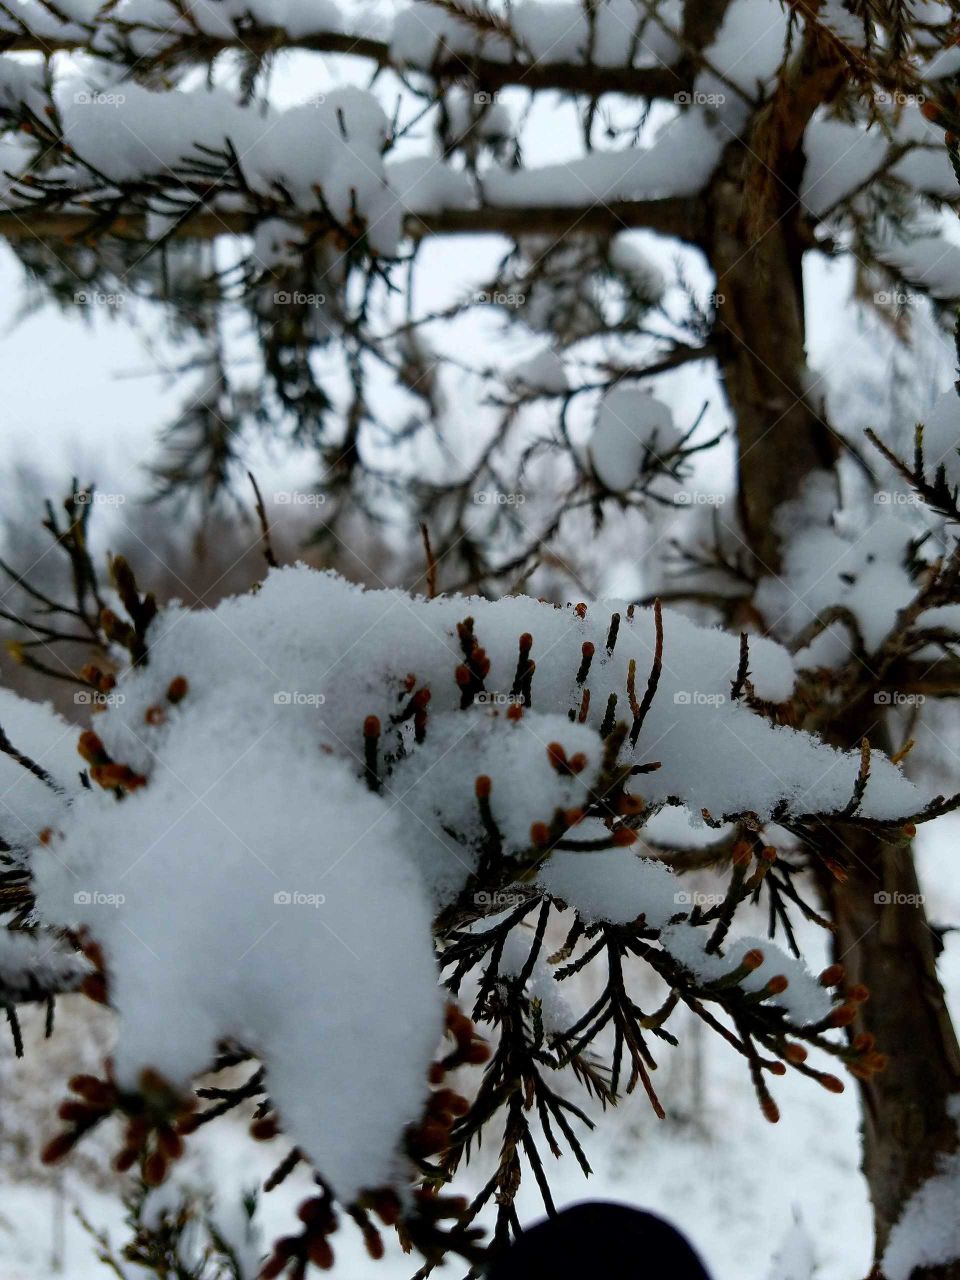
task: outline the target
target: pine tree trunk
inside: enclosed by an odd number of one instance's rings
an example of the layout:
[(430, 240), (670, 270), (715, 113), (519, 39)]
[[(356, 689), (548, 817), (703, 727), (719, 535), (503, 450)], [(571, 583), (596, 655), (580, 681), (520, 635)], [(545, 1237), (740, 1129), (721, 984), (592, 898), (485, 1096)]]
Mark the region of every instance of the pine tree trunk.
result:
[[(960, 1091), (960, 1052), (936, 972), (933, 939), (922, 904), (884, 906), (877, 894), (918, 895), (917, 878), (910, 846), (884, 844), (871, 834), (837, 828), (824, 833), (831, 852), (850, 872), (843, 885), (824, 870), (819, 885), (836, 926), (834, 952), (854, 983), (863, 983), (872, 993), (849, 1034), (869, 1029), (890, 1061), (886, 1070), (860, 1085), (863, 1125), (863, 1168), (874, 1208), (877, 1258), (911, 1194), (934, 1172), (938, 1154), (956, 1149), (958, 1135), (945, 1107), (950, 1096)], [(773, 518), (780, 504), (794, 497), (813, 471), (834, 466), (838, 450), (832, 434), (804, 394), (808, 386), (802, 288), (800, 226), (785, 172), (777, 205), (759, 234), (748, 225), (745, 177), (751, 157), (742, 149), (732, 146), (710, 194), (704, 249), (716, 272), (718, 361), (738, 436), (738, 498), (745, 537), (760, 573), (776, 573), (781, 562)], [(877, 748), (885, 746), (882, 724), (871, 696), (826, 734), (833, 745), (855, 748), (865, 734)], [(960, 1280), (959, 1263), (915, 1273), (915, 1280)]]

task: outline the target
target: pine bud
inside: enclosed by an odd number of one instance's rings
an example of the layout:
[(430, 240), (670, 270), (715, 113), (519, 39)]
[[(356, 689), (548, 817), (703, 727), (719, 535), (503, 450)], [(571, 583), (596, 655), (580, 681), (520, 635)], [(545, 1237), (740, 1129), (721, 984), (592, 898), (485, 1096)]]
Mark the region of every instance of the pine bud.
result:
[(531, 841), (534, 846), (539, 849), (546, 848), (550, 841), (550, 831), (548, 825), (542, 822), (536, 822), (531, 826), (530, 833)]
[(78, 1136), (75, 1132), (65, 1131), (52, 1138), (43, 1148), (41, 1154), (41, 1162), (46, 1165), (54, 1164), (64, 1157), (73, 1148)]
[(168, 687), (167, 696), (168, 701), (175, 705), (181, 701), (188, 691), (188, 683), (187, 678), (181, 675), (174, 678)]

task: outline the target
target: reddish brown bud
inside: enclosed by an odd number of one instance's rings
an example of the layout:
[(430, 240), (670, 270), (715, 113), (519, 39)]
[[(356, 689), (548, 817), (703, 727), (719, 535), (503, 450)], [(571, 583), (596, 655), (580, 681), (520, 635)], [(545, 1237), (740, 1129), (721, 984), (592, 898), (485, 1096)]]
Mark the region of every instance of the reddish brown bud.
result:
[(836, 986), (844, 980), (845, 976), (845, 968), (840, 964), (832, 964), (823, 970), (819, 976), (819, 981), (820, 985), (827, 988)]
[(41, 1162), (47, 1165), (55, 1163), (61, 1159), (71, 1150), (77, 1139), (78, 1135), (69, 1131), (64, 1131), (52, 1138), (43, 1148), (41, 1154)]
[(455, 671), (455, 680), (458, 686), (462, 688), (470, 686), (472, 682), (472, 676), (468, 667), (464, 664), (459, 664)]
[(78, 1100), (66, 1100), (59, 1104), (57, 1114), (60, 1119), (74, 1123), (78, 1123), (89, 1119), (94, 1113), (86, 1103)]
[(531, 827), (530, 831), (531, 841), (534, 846), (538, 848), (544, 848), (549, 844), (550, 838), (550, 831), (548, 825), (542, 822), (535, 822)]
[(78, 743), (78, 752), (88, 763), (94, 765), (108, 762), (109, 758), (101, 740), (97, 734), (91, 730), (87, 730), (81, 733)]
[(582, 752), (578, 752), (568, 760), (568, 767), (571, 773), (576, 774), (581, 773), (588, 763), (586, 755)]
[(556, 742), (551, 742), (546, 748), (549, 761), (551, 765), (557, 772), (564, 773), (569, 772), (566, 754), (564, 747), (560, 744)]
[(174, 678), (168, 687), (167, 696), (168, 701), (175, 705), (181, 701), (188, 691), (188, 680), (182, 675)]
[(867, 1001), (870, 997), (870, 991), (864, 984), (856, 984), (847, 989), (845, 993), (847, 1000), (857, 1003), (862, 1003)]
[(492, 790), (492, 779), (487, 775), (479, 775), (475, 781), (475, 793), (477, 798), (483, 800), (488, 799)]
[(574, 609), (574, 613), (581, 619), (585, 618), (587, 611), (587, 605), (583, 602), (579, 602)]
[(401, 1206), (398, 1198), (395, 1193), (389, 1190), (371, 1192), (369, 1199), (370, 1208), (376, 1213), (385, 1226), (393, 1226), (400, 1220)]
[(369, 715), (364, 719), (363, 732), (364, 738), (376, 738), (380, 736), (381, 732), (381, 723), (378, 717), (374, 715)]
[(167, 1174), (168, 1162), (163, 1153), (159, 1151), (153, 1151), (144, 1162), (143, 1175), (144, 1182), (149, 1186), (159, 1186), (164, 1180)]
[(793, 1064), (801, 1064), (806, 1061), (808, 1054), (806, 1048), (798, 1043), (792, 1042), (787, 1044), (784, 1051), (786, 1059)]
[(616, 847), (627, 847), (636, 843), (638, 839), (637, 834), (634, 830), (628, 827), (620, 826), (613, 831), (611, 836), (612, 844)]
[(251, 1134), (257, 1141), (266, 1141), (275, 1138), (279, 1132), (279, 1125), (275, 1116), (269, 1115), (253, 1121), (250, 1127)]
[(101, 1081), (96, 1077), (90, 1074), (76, 1074), (68, 1079), (68, 1088), (73, 1092), (84, 1095), (88, 1089), (101, 1086)]
[(855, 1019), (857, 1010), (855, 1005), (846, 1003), (835, 1007), (830, 1016), (830, 1025), (837, 1027), (842, 1027), (850, 1025)]
[(520, 703), (513, 703), (508, 706), (506, 713), (507, 718), (512, 721), (518, 721), (522, 719), (523, 715), (523, 705)]
[(363, 1230), (364, 1243), (369, 1255), (373, 1260), (377, 1261), (383, 1258), (384, 1254), (384, 1247), (382, 1238), (379, 1232), (372, 1225), (366, 1225)]
[(334, 1256), (332, 1248), (325, 1236), (318, 1236), (311, 1240), (308, 1252), (309, 1261), (320, 1270), (328, 1270), (332, 1268), (334, 1263)]
[(489, 1060), (491, 1053), (490, 1046), (481, 1040), (473, 1040), (468, 1047), (466, 1055), (466, 1063), (473, 1065), (480, 1065)]
[(741, 965), (752, 971), (756, 970), (763, 964), (764, 960), (763, 952), (755, 948), (746, 952), (741, 961)]
[(176, 1160), (183, 1154), (184, 1144), (180, 1133), (172, 1128), (165, 1126), (158, 1129), (157, 1138), (158, 1147), (165, 1157), (170, 1160)]
[(89, 998), (97, 1003), (108, 1004), (107, 985), (102, 973), (87, 974), (80, 984), (80, 991)]
[(731, 854), (731, 859), (734, 866), (744, 867), (749, 864), (752, 858), (752, 847), (747, 841), (737, 841), (733, 847)]
[(862, 1053), (866, 1053), (873, 1049), (876, 1043), (875, 1036), (869, 1032), (865, 1031), (857, 1034), (852, 1041), (852, 1047), (855, 1052)]
[(781, 994), (788, 988), (789, 984), (788, 979), (783, 975), (774, 975), (768, 982), (766, 988), (767, 992), (773, 995)]
[(427, 1119), (416, 1128), (410, 1135), (410, 1144), (415, 1155), (422, 1157), (436, 1154), (444, 1150), (449, 1143), (450, 1137), (450, 1129), (439, 1120)]
[(777, 1123), (780, 1118), (780, 1114), (778, 1106), (772, 1098), (766, 1096), (761, 1103), (761, 1109), (766, 1119), (771, 1123)]
[(845, 1087), (842, 1081), (837, 1077), (828, 1073), (824, 1073), (817, 1076), (818, 1080), (822, 1087), (831, 1092), (838, 1094), (844, 1092)]
[(159, 705), (153, 705), (147, 708), (144, 718), (146, 723), (152, 726), (158, 726), (162, 724), (166, 721), (166, 712), (165, 708)]

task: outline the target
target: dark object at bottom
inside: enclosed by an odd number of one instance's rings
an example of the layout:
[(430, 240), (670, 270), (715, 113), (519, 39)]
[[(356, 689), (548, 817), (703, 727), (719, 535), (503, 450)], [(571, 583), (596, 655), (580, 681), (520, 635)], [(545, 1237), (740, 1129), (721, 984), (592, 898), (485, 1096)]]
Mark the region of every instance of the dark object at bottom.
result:
[(690, 1244), (674, 1227), (650, 1213), (611, 1203), (590, 1202), (575, 1205), (525, 1231), (509, 1250), (498, 1258), (488, 1273), (488, 1280), (673, 1280), (711, 1280)]

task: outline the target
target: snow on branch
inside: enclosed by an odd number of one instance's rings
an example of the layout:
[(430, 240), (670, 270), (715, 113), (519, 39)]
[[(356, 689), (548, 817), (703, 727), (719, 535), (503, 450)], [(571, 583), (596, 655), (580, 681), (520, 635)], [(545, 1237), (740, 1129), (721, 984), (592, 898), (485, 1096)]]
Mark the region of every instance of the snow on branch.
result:
[(607, 93), (671, 99), (683, 82), (671, 65), (681, 53), (678, 41), (629, 0), (605, 5), (592, 20), (578, 0), (552, 4), (548, 15), (539, 3), (524, 2), (513, 7), (513, 33), (491, 27), (486, 32), (425, 0), (403, 7), (394, 21), (392, 31), (362, 30), (350, 25), (330, 0), (280, 4), (264, 1), (207, 5), (160, 0), (137, 6), (135, 15), (123, 7), (86, 23), (35, 0), (0, 9), (0, 49), (11, 52), (88, 52), (123, 63), (134, 58), (142, 66), (213, 61), (227, 51), (264, 59), (282, 48), (364, 59), (403, 72), (425, 72), (438, 81), (469, 80), (493, 92), (510, 84), (533, 91), (547, 89), (600, 96)]
[[(160, 1181), (192, 1130), (253, 1099), (256, 1137), (291, 1140), (275, 1180), (304, 1159), (323, 1175), (317, 1209), (300, 1234), (280, 1241), (265, 1276), (299, 1257), (327, 1257), (333, 1199), (348, 1205), (377, 1256), (371, 1211), (402, 1229), (429, 1261), (449, 1250), (478, 1258), (474, 1218), (490, 1188), (468, 1210), (430, 1192), (402, 1202), (412, 1173), (432, 1184), (456, 1168), (484, 1123), (505, 1105), (504, 1171), (522, 1150), (544, 1194), (543, 1169), (521, 1099), (535, 1096), (547, 1135), (554, 1124), (581, 1162), (585, 1159), (570, 1120), (581, 1113), (547, 1084), (545, 1071), (567, 1067), (605, 1099), (641, 1084), (659, 1113), (646, 1038), (673, 1040), (662, 1024), (683, 1002), (742, 1053), (765, 1115), (779, 1115), (764, 1076), (793, 1068), (838, 1091), (841, 1081), (807, 1063), (809, 1047), (836, 1056), (863, 1075), (883, 1065), (870, 1039), (835, 1041), (865, 995), (835, 966), (818, 981), (771, 941), (736, 932), (737, 907), (765, 891), (790, 940), (788, 906), (816, 919), (793, 882), (799, 866), (766, 841), (763, 826), (772, 820), (814, 848), (817, 822), (867, 823), (897, 840), (910, 820), (938, 810), (879, 754), (839, 752), (785, 725), (796, 678), (790, 654), (772, 641), (703, 630), (676, 614), (615, 604), (560, 608), (528, 599), (413, 598), (399, 591), (366, 591), (303, 566), (272, 570), (256, 591), (204, 612), (154, 606), (123, 561), (112, 563), (115, 596), (100, 589), (116, 676), (88, 669), (82, 679), (106, 691), (102, 712), (77, 745), (88, 770), (73, 783), (60, 760), (60, 722), (11, 702), (4, 759), (45, 807), (25, 810), (18, 839), (22, 922), (81, 951), (63, 980), (117, 1011), (119, 1040), (106, 1078), (77, 1077), (46, 1158), (55, 1160), (108, 1114), (128, 1117), (119, 1168), (139, 1163), (148, 1184)], [(664, 805), (681, 805), (713, 827), (733, 823), (728, 893), (714, 906), (693, 905), (679, 878), (644, 842), (643, 827)], [(203, 1071), (251, 1060), (249, 1084), (200, 1111), (190, 1083)], [(649, 965), (667, 991), (660, 1011), (642, 1012), (625, 987), (623, 963), (631, 957)], [(556, 987), (590, 964), (607, 971), (601, 1003), (575, 1011)], [(475, 1022), (499, 1037), (473, 1104), (445, 1084), (448, 1071), (489, 1057)], [(18, 976), (35, 941), (11, 934), (12, 960), (0, 965), (12, 997), (37, 998)], [(549, 958), (543, 949), (551, 919), (566, 920), (567, 942)], [(445, 1002), (475, 982), (473, 1020)], [(176, 1023), (157, 1017), (157, 1007), (178, 1009)], [(608, 1034), (614, 1041), (609, 1065), (599, 1056)]]

